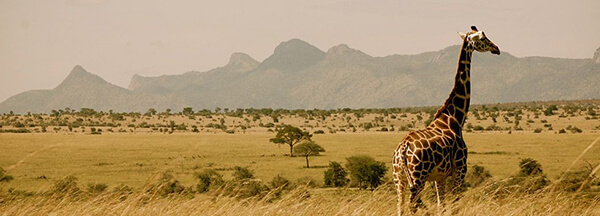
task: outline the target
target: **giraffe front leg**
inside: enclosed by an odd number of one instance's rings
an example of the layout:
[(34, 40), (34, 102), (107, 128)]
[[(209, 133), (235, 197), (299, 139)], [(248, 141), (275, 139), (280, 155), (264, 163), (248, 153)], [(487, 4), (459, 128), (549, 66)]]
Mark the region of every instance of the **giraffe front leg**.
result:
[(437, 182), (439, 199), (442, 204), (443, 204), (445, 197), (445, 195), (446, 181), (444, 180)]
[[(457, 195), (460, 193), (463, 187), (464, 180), (467, 172), (467, 168), (466, 157), (465, 155), (465, 157), (456, 161), (455, 160), (456, 170), (453, 180), (452, 191), (453, 195)], [(459, 200), (458, 195), (455, 201)], [(466, 155), (466, 149), (465, 151), (464, 149), (464, 154)]]

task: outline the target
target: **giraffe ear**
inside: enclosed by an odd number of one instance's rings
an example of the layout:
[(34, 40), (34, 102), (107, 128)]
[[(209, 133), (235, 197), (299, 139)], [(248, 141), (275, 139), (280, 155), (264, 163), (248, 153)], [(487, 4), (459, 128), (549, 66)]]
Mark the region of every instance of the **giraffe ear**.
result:
[(464, 40), (466, 36), (466, 34), (461, 32), (456, 32), (460, 35), (461, 39), (463, 39)]

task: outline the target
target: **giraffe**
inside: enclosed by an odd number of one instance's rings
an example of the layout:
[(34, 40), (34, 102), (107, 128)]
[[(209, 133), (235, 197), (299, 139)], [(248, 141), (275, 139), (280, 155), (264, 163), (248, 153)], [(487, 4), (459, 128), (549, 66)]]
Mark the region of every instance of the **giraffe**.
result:
[(452, 179), (452, 191), (456, 193), (456, 189), (462, 185), (467, 169), (467, 147), (462, 136), (462, 128), (465, 122), (470, 102), (470, 64), (473, 51), (485, 52), (489, 51), (493, 54), (500, 55), (500, 49), (486, 37), (485, 33), (472, 26), (471, 31), (465, 34), (459, 33), (463, 41), (458, 61), (458, 65), (454, 87), (444, 105), (436, 112), (432, 121), (425, 129), (409, 132), (396, 148), (393, 160), (393, 176), (398, 195), (397, 212), (399, 216), (405, 201), (404, 191), (407, 185), (410, 191), (410, 202), (414, 211), (423, 204), (419, 195), (423, 189), (426, 181), (434, 181), (440, 188), (442, 199), (445, 189), (446, 179)]

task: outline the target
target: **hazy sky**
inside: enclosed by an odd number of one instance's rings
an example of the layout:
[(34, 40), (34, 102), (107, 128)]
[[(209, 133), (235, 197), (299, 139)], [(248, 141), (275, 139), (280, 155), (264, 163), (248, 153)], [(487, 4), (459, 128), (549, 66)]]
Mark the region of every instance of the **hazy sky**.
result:
[(330, 0), (275, 0), (205, 1), (103, 0), (0, 0), (0, 101), (25, 90), (54, 88), (64, 79), (75, 65), (79, 65), (113, 83), (126, 88), (133, 75), (154, 76), (165, 74), (178, 74), (192, 70), (204, 71), (226, 64), (232, 52), (245, 52), (260, 62), (268, 57), (279, 43), (294, 38), (302, 39), (325, 51), (330, 47), (343, 43), (373, 56), (384, 56), (392, 54), (414, 54), (426, 51), (435, 51), (461, 42), (455, 31), (467, 31), (471, 25), (476, 25), (503, 50), (517, 56), (546, 56), (568, 58), (591, 58), (600, 44), (600, 0), (554, 0), (452, 1), (356, 0), (352, 1)]

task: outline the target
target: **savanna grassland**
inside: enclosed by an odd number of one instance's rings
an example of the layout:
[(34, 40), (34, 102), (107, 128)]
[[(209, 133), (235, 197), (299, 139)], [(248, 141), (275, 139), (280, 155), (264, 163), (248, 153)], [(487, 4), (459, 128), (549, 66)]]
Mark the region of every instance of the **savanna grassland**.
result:
[[(7, 215), (62, 214), (112, 215), (126, 214), (303, 215), (390, 215), (395, 213), (396, 193), (391, 184), (391, 159), (395, 147), (408, 131), (423, 128), (430, 120), (434, 107), (392, 109), (288, 110), (255, 109), (249, 110), (190, 110), (159, 112), (150, 108), (147, 113), (126, 113), (98, 112), (90, 109), (74, 110), (55, 110), (49, 114), (3, 114), (0, 121), (0, 165), (10, 180), (0, 181), (0, 212)], [(600, 215), (600, 182), (592, 170), (600, 164), (600, 143), (592, 143), (600, 137), (599, 101), (558, 102), (486, 105), (474, 106), (469, 114), (464, 136), (469, 148), (469, 167), (483, 167), (488, 176), (471, 169), (461, 200), (436, 207), (433, 189), (427, 188), (424, 195), (427, 208), (420, 209), (416, 214), (504, 215)], [(373, 190), (362, 190), (351, 184), (342, 188), (325, 187), (323, 177), (331, 161), (346, 164), (346, 158), (360, 154), (370, 156), (387, 167), (381, 186)], [(311, 168), (306, 168), (305, 157), (289, 157), (289, 147), (269, 142), (283, 124), (292, 125), (312, 133), (312, 140), (327, 150), (319, 155), (310, 157)], [(221, 186), (199, 191), (199, 174), (211, 169), (223, 178)], [(530, 176), (525, 175), (519, 162), (529, 157), (539, 164), (540, 171)], [(238, 181), (238, 167), (244, 167), (252, 173), (252, 180)]]

